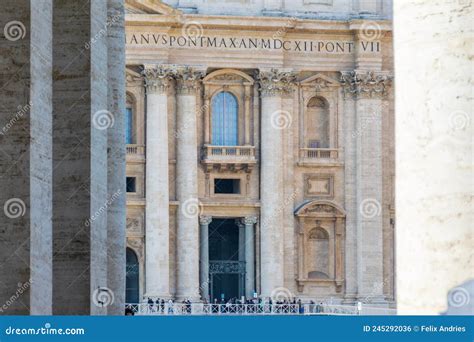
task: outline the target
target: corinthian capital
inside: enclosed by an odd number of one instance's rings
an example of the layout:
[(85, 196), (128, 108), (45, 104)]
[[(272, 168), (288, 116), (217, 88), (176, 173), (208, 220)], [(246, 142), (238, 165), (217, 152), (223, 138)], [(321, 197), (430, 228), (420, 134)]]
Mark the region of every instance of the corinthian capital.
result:
[(212, 221), (212, 217), (210, 216), (199, 216), (199, 223), (202, 225), (209, 225)]
[(386, 96), (391, 85), (393, 77), (386, 72), (378, 71), (365, 71), (356, 70), (352, 71), (347, 71), (341, 72), (341, 77), (340, 81), (342, 85), (345, 97), (350, 96), (357, 98), (374, 98)]
[(257, 221), (257, 217), (255, 216), (248, 216), (241, 219), (241, 223), (244, 225), (252, 225), (256, 223)]
[(177, 81), (176, 88), (178, 94), (183, 94), (185, 95), (190, 94), (194, 94), (199, 88), (199, 83), (203, 76), (203, 72), (197, 71), (190, 67), (185, 67), (183, 68), (178, 68), (175, 73), (176, 81)]
[(296, 74), (292, 72), (284, 72), (274, 68), (269, 71), (262, 71), (257, 75), (260, 85), (260, 91), (262, 96), (278, 96), (290, 93), (293, 89), (293, 85), (296, 79)]
[(145, 85), (148, 93), (158, 93), (160, 94), (167, 93), (168, 89), (171, 87), (174, 74), (173, 68), (168, 65), (157, 65), (153, 66), (146, 66), (142, 73), (145, 79)]

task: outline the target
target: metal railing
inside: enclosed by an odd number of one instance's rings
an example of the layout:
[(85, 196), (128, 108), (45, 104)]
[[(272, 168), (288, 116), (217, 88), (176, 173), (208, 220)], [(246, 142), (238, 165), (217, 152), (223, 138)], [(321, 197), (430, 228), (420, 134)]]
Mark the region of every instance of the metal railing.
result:
[(308, 159), (312, 160), (317, 159), (337, 159), (338, 157), (338, 149), (322, 148), (300, 148), (300, 158), (304, 159)]
[(130, 309), (137, 315), (295, 315), (299, 313), (299, 304), (212, 304), (193, 303), (191, 304), (173, 303), (174, 304), (166, 303), (163, 305), (155, 304), (141, 303), (139, 304), (126, 304), (126, 308)]
[(145, 153), (145, 146), (143, 145), (131, 144), (127, 144), (126, 147), (126, 151), (127, 155), (144, 155)]
[(126, 308), (130, 310), (136, 315), (296, 315), (300, 314), (309, 315), (396, 315), (396, 309), (381, 307), (373, 307), (364, 305), (360, 307), (353, 305), (311, 304), (302, 304), (301, 307), (297, 304), (212, 304), (194, 303), (190, 304), (176, 303), (171, 304), (167, 302), (164, 305), (143, 303), (135, 304), (126, 304)]
[(205, 158), (225, 158), (229, 159), (238, 158), (255, 158), (255, 146), (225, 146), (203, 145), (203, 153)]

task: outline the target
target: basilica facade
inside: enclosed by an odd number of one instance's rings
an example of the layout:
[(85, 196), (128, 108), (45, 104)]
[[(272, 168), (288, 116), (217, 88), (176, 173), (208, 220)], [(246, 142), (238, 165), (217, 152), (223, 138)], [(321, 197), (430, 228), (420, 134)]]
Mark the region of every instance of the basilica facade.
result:
[(126, 86), (127, 268), (126, 301), (134, 304), (148, 298), (207, 301), (246, 297), (269, 297), (275, 300), (298, 298), (351, 304), (358, 301), (388, 305), (394, 303), (394, 202), (394, 126), (391, 3), (387, 1), (298, 0), (166, 1), (137, 0), (126, 2)]

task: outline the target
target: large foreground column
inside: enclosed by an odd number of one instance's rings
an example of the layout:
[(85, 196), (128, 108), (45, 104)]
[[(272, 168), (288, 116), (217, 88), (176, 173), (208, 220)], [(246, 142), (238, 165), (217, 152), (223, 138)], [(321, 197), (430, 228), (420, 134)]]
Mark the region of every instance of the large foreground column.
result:
[(170, 297), (169, 237), (169, 169), (168, 146), (168, 94), (172, 81), (172, 70), (164, 66), (146, 66), (144, 71), (147, 95), (147, 108), (146, 163), (146, 234), (145, 238), (146, 256), (146, 284), (145, 297), (153, 297), (166, 298)]
[(176, 77), (177, 113), (177, 130), (182, 133), (177, 139), (177, 179), (176, 190), (179, 207), (177, 213), (177, 300), (188, 298), (192, 300), (199, 300), (199, 228), (198, 219), (200, 208), (198, 199), (197, 178), (197, 165), (198, 161), (197, 146), (196, 99), (201, 74), (189, 68), (178, 69)]
[[(112, 259), (119, 262), (124, 259), (125, 248), (114, 249), (113, 259), (108, 258), (108, 246), (123, 246), (124, 220), (124, 204), (114, 207), (113, 202), (120, 203), (120, 188), (114, 195), (107, 192), (125, 183), (120, 177), (125, 164), (124, 155), (108, 160), (116, 148), (123, 151), (120, 141), (121, 132), (108, 132), (116, 129), (121, 130), (123, 114), (123, 56), (110, 61), (108, 53), (124, 53), (123, 26), (117, 23), (123, 22), (123, 0), (113, 0), (83, 4), (69, 1), (30, 1), (22, 0), (3, 3), (5, 9), (0, 16), (5, 25), (1, 45), (6, 62), (1, 65), (3, 78), (0, 88), (2, 100), (1, 114), (0, 173), (0, 204), (3, 210), (0, 220), (0, 271), (1, 275), (0, 298), (5, 303), (13, 296), (20, 294), (6, 309), (12, 314), (106, 314), (113, 303), (109, 313), (115, 313), (115, 307), (123, 309), (124, 265), (109, 268)], [(110, 236), (107, 227), (108, 212), (117, 224)], [(116, 166), (117, 175), (108, 181), (107, 164)], [(119, 13), (118, 17), (108, 18), (110, 13)], [(107, 34), (109, 21), (114, 21)]]
[(108, 198), (110, 202), (107, 214), (107, 239), (108, 273), (108, 287), (114, 294), (114, 301), (108, 307), (108, 315), (123, 315), (123, 304), (125, 300), (125, 272), (124, 265), (126, 261), (125, 251), (126, 247), (126, 204), (125, 139), (125, 75), (123, 71), (125, 67), (125, 47), (123, 43), (125, 36), (123, 0), (108, 0), (108, 32), (107, 36), (108, 44), (108, 101), (109, 111), (115, 116), (114, 128), (107, 130), (108, 136), (108, 171), (107, 175), (108, 187)]
[(396, 124), (397, 221), (396, 226), (397, 303), (400, 314), (437, 314), (445, 310), (448, 305), (459, 313), (472, 314), (474, 298), (464, 282), (474, 278), (473, 264), (472, 193), (473, 188), (472, 165), (473, 108), (472, 99), (472, 19), (474, 8), (471, 1), (416, 2), (394, 1), (394, 43), (396, 82)]
[(288, 120), (290, 114), (282, 111), (282, 97), (291, 90), (291, 86), (294, 76), (289, 73), (273, 69), (269, 71), (263, 71), (259, 73), (262, 112), (261, 125), (261, 292), (262, 296), (269, 297), (276, 288), (283, 286), (283, 226), (282, 222), (283, 200), (282, 190), (283, 186), (282, 157), (282, 120)]

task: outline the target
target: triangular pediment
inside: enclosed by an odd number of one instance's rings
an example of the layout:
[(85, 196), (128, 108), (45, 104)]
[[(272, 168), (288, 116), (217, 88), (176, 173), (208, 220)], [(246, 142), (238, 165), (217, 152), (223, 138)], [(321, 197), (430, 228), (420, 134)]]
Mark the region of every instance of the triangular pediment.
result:
[(163, 3), (158, 0), (126, 0), (125, 5), (125, 9), (127, 14), (159, 14), (166, 15), (177, 14), (179, 11), (168, 5)]
[(300, 82), (301, 86), (314, 86), (318, 88), (329, 87), (334, 86), (332, 87), (336, 87), (340, 85), (338, 81), (333, 79), (326, 75), (319, 73), (305, 79)]
[(128, 68), (126, 68), (126, 79), (128, 82), (139, 81), (143, 78), (142, 77), (141, 74), (135, 71)]

